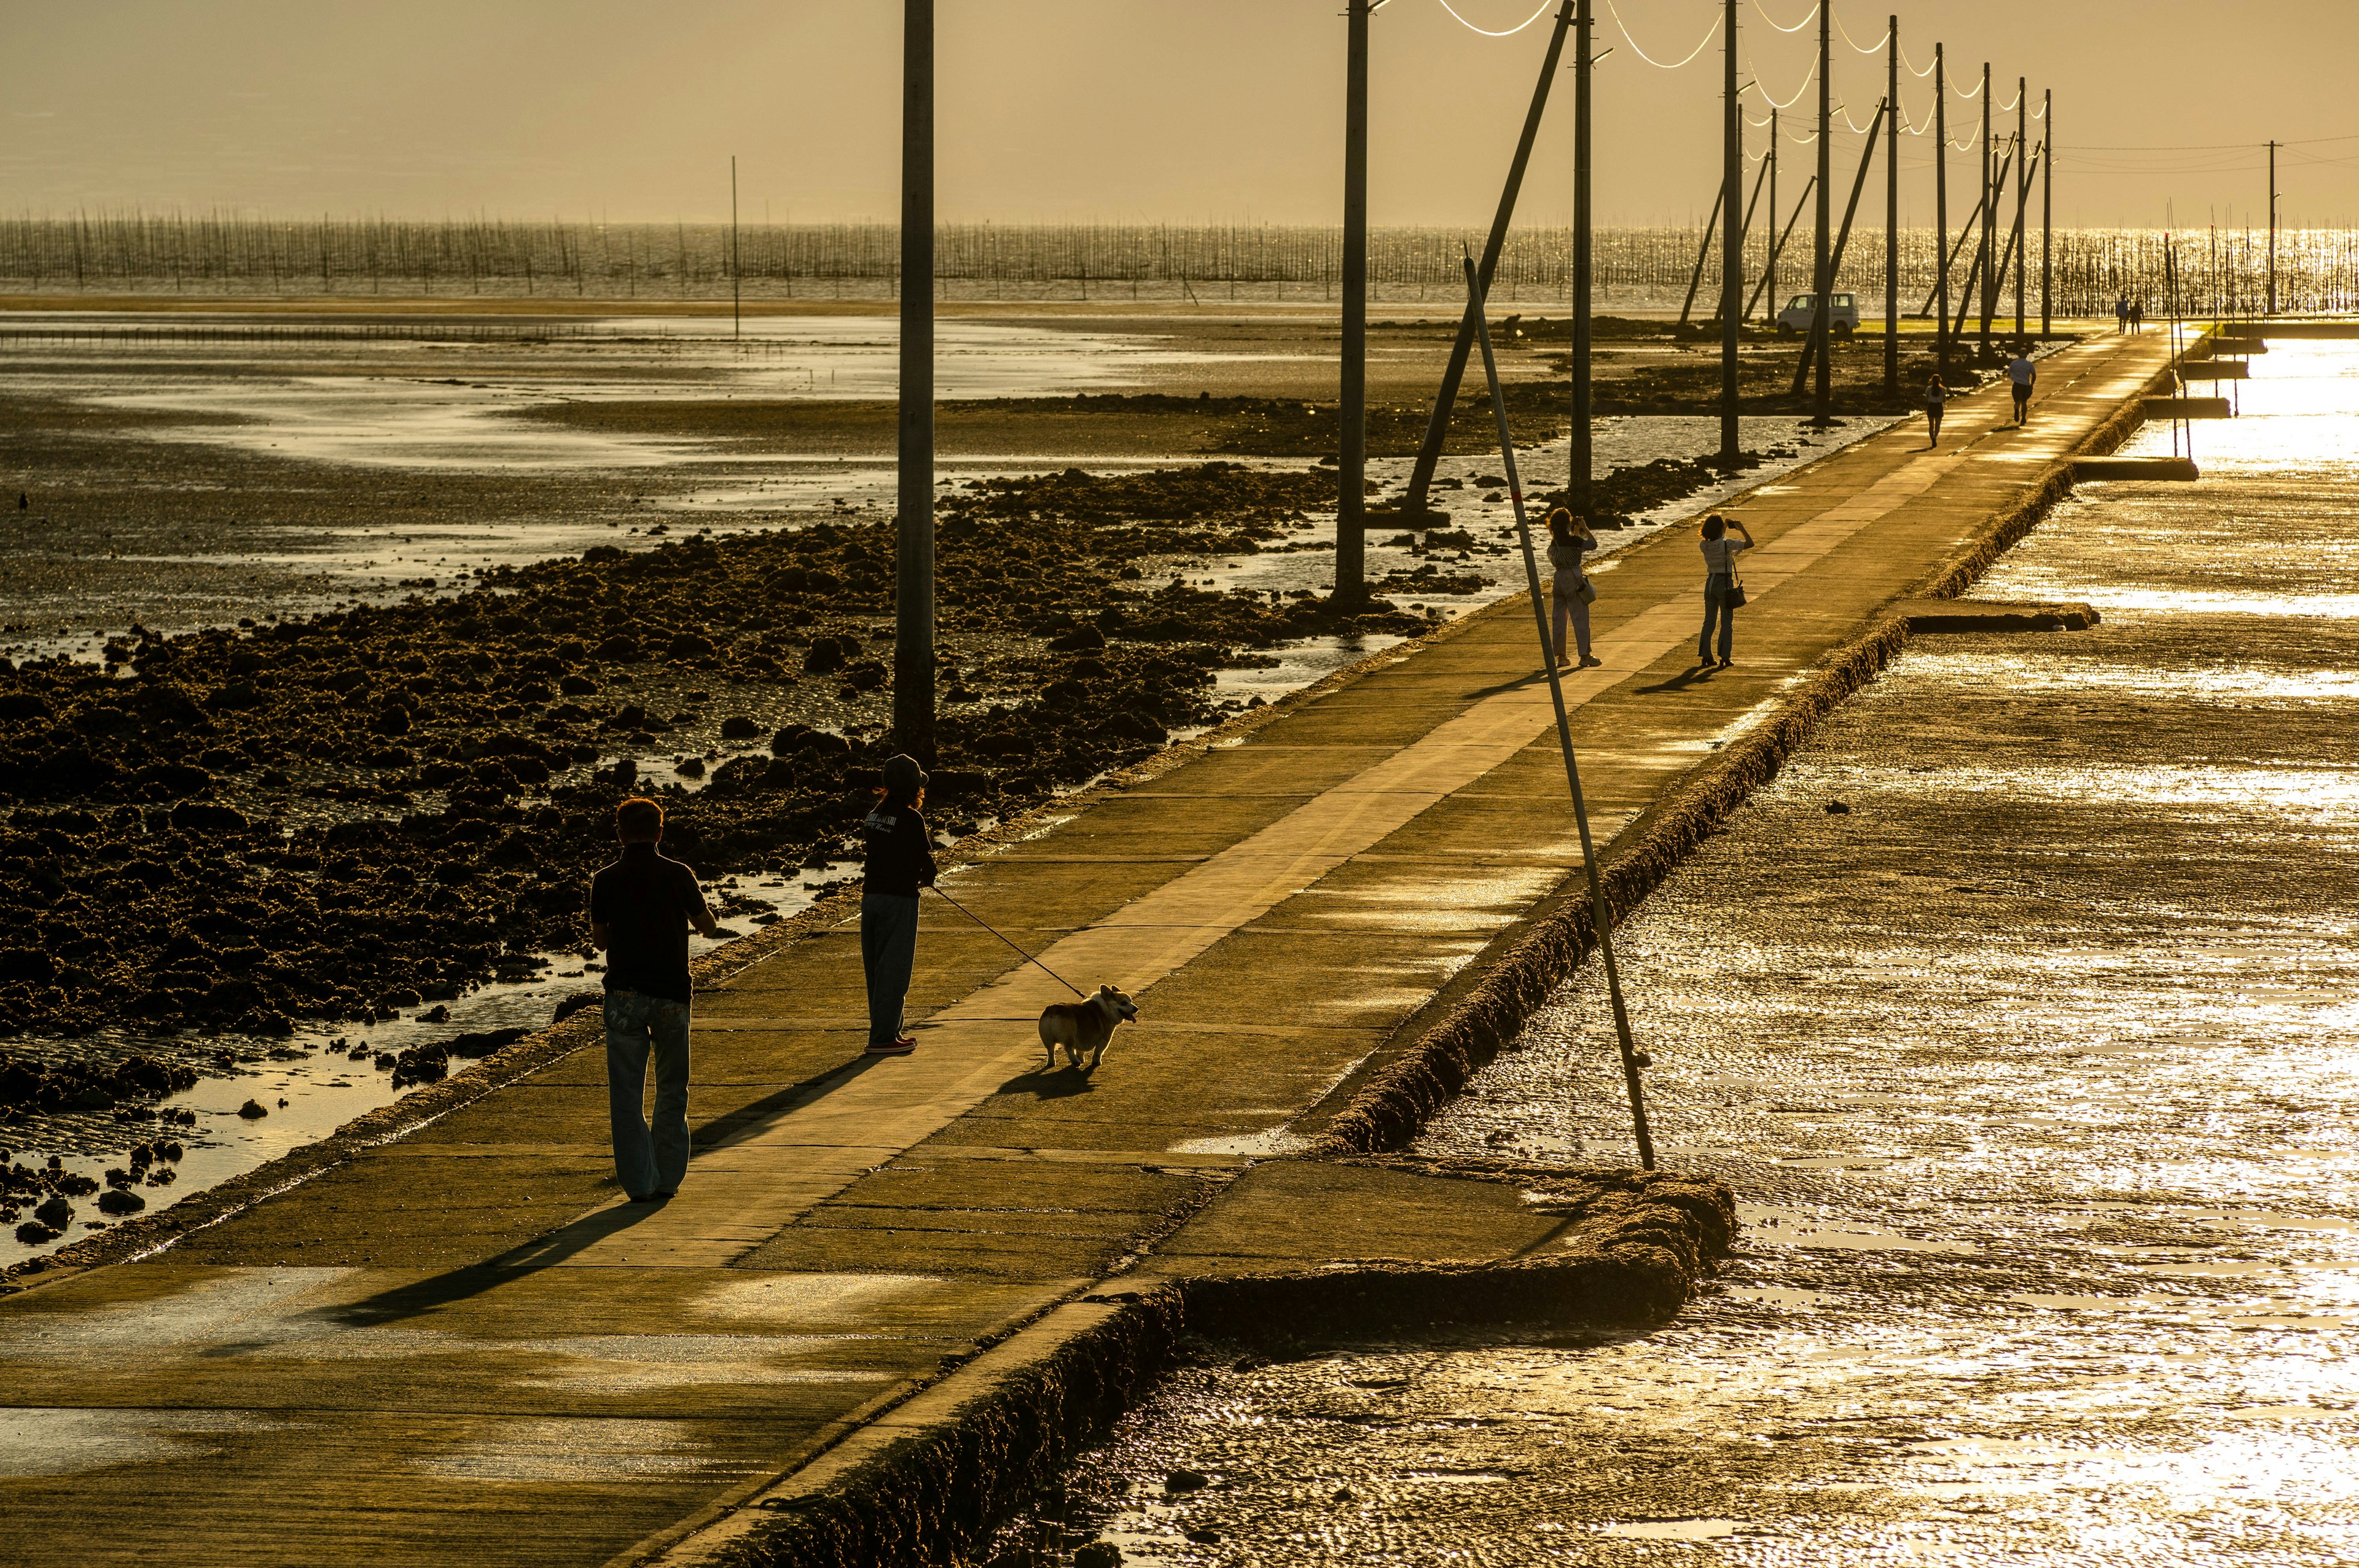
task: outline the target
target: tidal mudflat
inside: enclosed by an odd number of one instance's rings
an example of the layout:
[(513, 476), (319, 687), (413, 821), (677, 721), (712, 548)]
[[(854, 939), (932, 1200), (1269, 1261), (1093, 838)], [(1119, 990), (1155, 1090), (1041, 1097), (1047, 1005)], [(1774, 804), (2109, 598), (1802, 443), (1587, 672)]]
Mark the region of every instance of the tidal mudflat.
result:
[[(1665, 1163), (1727, 1180), (1746, 1202), (1736, 1258), (1681, 1321), (1651, 1335), (1551, 1343), (1350, 1344), (1205, 1352), (1008, 1542), (1110, 1537), (1133, 1559), (1178, 1563), (1553, 1562), (2346, 1563), (2351, 1558), (2359, 1210), (2353, 1199), (2354, 789), (2359, 575), (2343, 505), (2359, 455), (2359, 354), (2343, 346), (2278, 346), (2241, 390), (2242, 418), (2197, 427), (2200, 484), (2084, 486), (1976, 589), (1996, 598), (2089, 600), (2104, 618), (2087, 633), (1920, 639), (1626, 923), (1620, 946)], [(1630, 1157), (1601, 984), (1586, 972), (1422, 1139), (1425, 1151), (1581, 1163)], [(2169, 450), (2167, 430), (2149, 429), (2131, 450)]]
[[(27, 1169), (0, 1206), (37, 1250), (103, 1218), (82, 1202), (170, 1116), (191, 1153), (162, 1201), (255, 1163), (547, 1021), (552, 1000), (597, 983), (578, 907), (613, 799), (652, 787), (672, 800), (674, 845), (712, 879), (738, 931), (796, 913), (835, 887), (862, 779), (883, 752), (891, 668), (889, 469), (878, 464), (873, 382), (891, 346), (874, 320), (760, 323), (749, 347), (706, 323), (104, 317), (19, 319), (0, 387), (28, 429), (0, 589), (13, 667), (0, 675), (9, 820), (0, 885), (39, 917), (0, 955), (7, 1148)], [(1484, 404), (1463, 403), (1438, 489), (1452, 526), (1371, 537), (1376, 606), (1342, 617), (1332, 611), (1332, 408), (1270, 395), (1307, 347), (1295, 325), (1156, 335), (1073, 323), (974, 324), (951, 343), (971, 397), (944, 407), (982, 449), (944, 462), (941, 823), (966, 832), (1522, 586)], [(1733, 476), (1697, 462), (1717, 438), (1710, 420), (1648, 415), (1607, 422), (1598, 443), (1609, 545), (1641, 535), (1694, 502), (1875, 428), (1875, 420), (1813, 435), (1767, 415), (1744, 422), (1762, 458)], [(1545, 332), (1516, 362), (1516, 421), (1536, 489), (1564, 460)], [(1381, 482), (1398, 482), (1423, 417), (1406, 399), (1378, 420)], [(1447, 337), (1406, 327), (1390, 373), (1405, 386)], [(60, 1194), (82, 1205), (53, 1225), (32, 1213)]]

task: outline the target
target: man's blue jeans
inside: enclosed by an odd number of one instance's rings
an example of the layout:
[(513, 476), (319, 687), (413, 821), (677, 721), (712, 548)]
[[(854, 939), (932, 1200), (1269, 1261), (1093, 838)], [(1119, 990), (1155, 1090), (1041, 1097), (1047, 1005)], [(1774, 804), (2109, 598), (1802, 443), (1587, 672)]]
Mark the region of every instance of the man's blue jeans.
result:
[[(610, 1095), (610, 1114), (616, 1173), (625, 1192), (636, 1200), (656, 1193), (676, 1193), (684, 1177), (690, 1152), (687, 1113), (690, 1081), (690, 1008), (686, 1003), (628, 990), (611, 990), (605, 994), (603, 1012)], [(652, 1130), (641, 1112), (647, 1073), (652, 1057), (657, 1084)]]

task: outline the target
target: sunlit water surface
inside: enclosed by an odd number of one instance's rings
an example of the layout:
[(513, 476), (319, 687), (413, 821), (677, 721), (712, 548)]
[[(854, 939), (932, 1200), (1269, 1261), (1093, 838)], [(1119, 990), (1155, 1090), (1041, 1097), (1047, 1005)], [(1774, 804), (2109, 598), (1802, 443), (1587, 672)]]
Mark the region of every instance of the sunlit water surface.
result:
[[(2359, 1100), (2359, 773), (2351, 739), (2359, 712), (2359, 548), (2347, 502), (2359, 473), (2359, 345), (2278, 343), (2241, 391), (2242, 417), (2197, 426), (2198, 485), (2089, 485), (1998, 566), (1978, 593), (2097, 602), (2104, 622), (2088, 633), (1921, 640), (1652, 898), (1618, 939), (1665, 1163), (1729, 1181), (1746, 1221), (1736, 1255), (1680, 1321), (1657, 1334), (1553, 1343), (1358, 1346), (1239, 1372), (1215, 1361), (1186, 1371), (1081, 1467), (1074, 1488), (1005, 1538), (1009, 1553), (1105, 1530), (1134, 1561), (1237, 1563), (2359, 1563), (2359, 1204), (2351, 1123)], [(1584, 973), (1428, 1133), (1429, 1152), (1622, 1163), (1630, 1149), (1600, 984)], [(1212, 1477), (1204, 1489), (1167, 1495), (1164, 1476), (1183, 1467)], [(2134, 450), (2169, 450), (2168, 428), (2143, 432)]]

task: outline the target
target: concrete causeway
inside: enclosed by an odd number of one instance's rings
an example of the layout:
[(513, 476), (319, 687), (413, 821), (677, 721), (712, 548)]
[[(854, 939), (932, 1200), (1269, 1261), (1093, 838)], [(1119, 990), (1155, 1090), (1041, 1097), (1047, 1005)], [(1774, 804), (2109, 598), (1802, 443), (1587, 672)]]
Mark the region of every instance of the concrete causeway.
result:
[[(36, 1563), (597, 1563), (725, 1557), (762, 1501), (809, 1490), (950, 1409), (949, 1386), (1106, 1316), (1110, 1293), (1158, 1280), (1384, 1261), (1473, 1263), (1545, 1258), (1578, 1227), (1517, 1188), (1301, 1156), (1367, 1087), (1397, 1067), (1556, 903), (1581, 864), (1527, 605), (1514, 599), (1303, 696), (1128, 786), (1091, 792), (1042, 828), (945, 876), (953, 895), (1079, 984), (1118, 983), (1141, 1004), (1094, 1077), (1042, 1070), (1032, 1019), (1064, 989), (941, 902), (927, 900), (911, 1004), (918, 1054), (867, 1061), (855, 918), (812, 927), (697, 998), (693, 1162), (678, 1199), (655, 1208), (621, 1205), (606, 1149), (603, 1052), (576, 1048), (429, 1119), (303, 1170), (135, 1260), (25, 1277), (0, 1303), (0, 1561)], [(1696, 671), (1701, 568), (1691, 530), (1639, 544), (1597, 569), (1596, 667), (1566, 678), (1585, 784), (1603, 853), (1719, 751), (1770, 720), (1812, 671), (1979, 541), (2147, 386), (2169, 358), (2164, 333), (2071, 345), (2044, 362), (2032, 425), (2010, 430), (2003, 384), (1951, 403), (1940, 450), (1911, 419), (1729, 504), (1754, 530), (1733, 670)], [(1680, 1107), (1656, 1101), (1657, 1137), (1677, 1161)]]

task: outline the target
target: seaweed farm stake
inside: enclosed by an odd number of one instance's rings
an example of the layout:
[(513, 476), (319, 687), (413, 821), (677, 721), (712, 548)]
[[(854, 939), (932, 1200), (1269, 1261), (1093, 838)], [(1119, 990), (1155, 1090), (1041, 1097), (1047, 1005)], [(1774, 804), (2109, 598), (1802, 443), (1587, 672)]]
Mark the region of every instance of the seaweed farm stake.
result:
[(1465, 259), (1465, 271), (1486, 378), (1493, 401), (1543, 664), (1554, 708), (1556, 725), (1579, 832), (1591, 901), (1593, 925), (1602, 956), (1642, 1169), (1654, 1170), (1655, 1159), (1639, 1074), (1642, 1062), (1634, 1045), (1613, 946), (1611, 916), (1603, 892), (1570, 730), (1568, 713), (1553, 651), (1528, 520), (1525, 508), (1506, 405), (1484, 313), (1484, 299), (1471, 255)]

